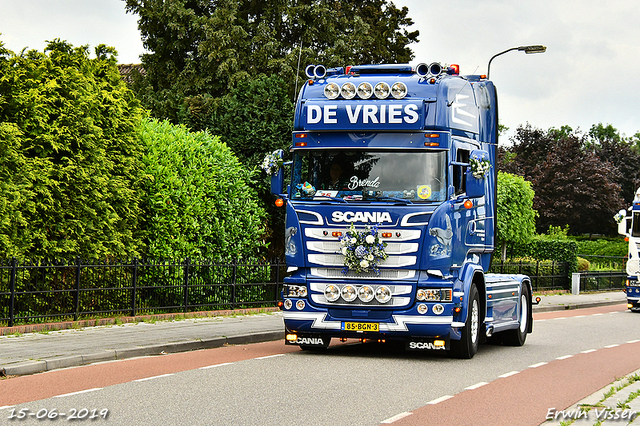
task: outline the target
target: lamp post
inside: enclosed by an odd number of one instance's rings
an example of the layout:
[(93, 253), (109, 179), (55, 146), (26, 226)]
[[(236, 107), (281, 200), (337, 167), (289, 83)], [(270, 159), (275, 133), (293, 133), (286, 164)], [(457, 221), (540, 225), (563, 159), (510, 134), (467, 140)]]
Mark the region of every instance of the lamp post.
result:
[(525, 46), (514, 47), (498, 53), (491, 57), (488, 64), (487, 75), (487, 79), (489, 79), (490, 71), (490, 66), (493, 59), (501, 55), (514, 50), (523, 51), (527, 54), (543, 53), (547, 50), (546, 46), (540, 45), (531, 45)]

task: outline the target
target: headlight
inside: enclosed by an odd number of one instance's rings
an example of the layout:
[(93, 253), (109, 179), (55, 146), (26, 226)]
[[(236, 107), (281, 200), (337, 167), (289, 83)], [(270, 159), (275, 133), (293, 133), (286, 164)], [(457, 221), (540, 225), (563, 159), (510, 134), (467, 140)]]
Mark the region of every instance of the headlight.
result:
[(294, 285), (288, 284), (290, 285), (285, 285), (283, 288), (283, 292), (285, 297), (298, 297), (303, 298), (307, 296), (307, 287), (305, 286)]
[(418, 305), (417, 310), (419, 314), (425, 314), (428, 310), (428, 309), (427, 305), (423, 304), (419, 304), (421, 305)]
[(342, 84), (341, 91), (342, 97), (346, 99), (351, 99), (355, 97), (356, 95), (356, 87), (353, 83), (349, 82)]
[(381, 303), (386, 303), (390, 301), (392, 296), (392, 294), (390, 288), (386, 286), (380, 286), (376, 289), (375, 296), (376, 300)]
[(284, 302), (284, 308), (287, 310), (291, 309), (293, 305), (292, 301), (290, 299), (286, 299)]
[(299, 310), (303, 310), (305, 306), (305, 304), (304, 300), (298, 300), (296, 303), (296, 308)]
[(365, 82), (358, 84), (357, 92), (358, 96), (363, 99), (369, 99), (373, 94), (373, 87), (370, 83), (366, 82)]
[(364, 285), (358, 289), (358, 297), (361, 301), (366, 303), (371, 301), (374, 297), (375, 294), (373, 288), (367, 285)]
[(402, 99), (406, 96), (408, 91), (407, 87), (404, 83), (400, 82), (395, 82), (391, 87), (391, 95), (396, 99)]
[(325, 286), (325, 290), (324, 292), (326, 299), (330, 302), (335, 302), (340, 296), (340, 290), (338, 286), (332, 284)]
[(375, 96), (379, 99), (385, 99), (389, 96), (390, 92), (390, 88), (388, 84), (385, 82), (378, 82), (374, 88), (374, 92)]
[(351, 302), (356, 299), (357, 295), (357, 291), (355, 287), (351, 285), (347, 285), (342, 288), (342, 297), (345, 301), (350, 302)]
[(324, 89), (324, 93), (327, 98), (330, 99), (335, 99), (339, 96), (340, 92), (340, 88), (337, 84), (332, 82), (332, 83), (327, 84)]
[(416, 293), (416, 299), (420, 301), (437, 301), (450, 302), (452, 299), (452, 289), (418, 289)]

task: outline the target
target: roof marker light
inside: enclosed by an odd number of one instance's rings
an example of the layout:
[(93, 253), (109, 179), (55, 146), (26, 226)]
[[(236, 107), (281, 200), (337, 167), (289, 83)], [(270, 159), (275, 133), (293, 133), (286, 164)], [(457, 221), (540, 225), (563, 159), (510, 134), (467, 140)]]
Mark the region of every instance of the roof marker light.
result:
[(396, 99), (402, 99), (407, 96), (408, 91), (407, 87), (404, 83), (400, 82), (397, 82), (392, 85), (391, 90), (391, 95)]
[(450, 75), (459, 75), (460, 73), (460, 66), (457, 64), (451, 64), (448, 69)]
[(356, 87), (352, 82), (347, 82), (342, 85), (341, 89), (341, 93), (344, 99), (351, 99), (355, 97), (356, 95)]
[(373, 94), (373, 87), (370, 83), (366, 82), (363, 82), (359, 84), (357, 88), (357, 92), (358, 96), (362, 99), (369, 99)]
[(379, 99), (387, 99), (390, 94), (391, 89), (390, 89), (389, 85), (385, 82), (380, 82), (375, 85), (374, 90), (375, 96)]
[(340, 92), (340, 88), (337, 84), (332, 82), (332, 83), (327, 84), (324, 89), (324, 93), (327, 98), (330, 99), (335, 99), (339, 96)]

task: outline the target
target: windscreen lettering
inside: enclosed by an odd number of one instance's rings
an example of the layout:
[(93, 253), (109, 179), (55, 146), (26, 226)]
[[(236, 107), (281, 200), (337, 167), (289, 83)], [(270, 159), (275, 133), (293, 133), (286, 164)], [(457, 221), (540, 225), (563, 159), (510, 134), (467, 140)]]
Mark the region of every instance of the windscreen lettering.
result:
[[(419, 119), (419, 106), (415, 104), (383, 104), (379, 105), (375, 104), (348, 104), (343, 107), (346, 112), (346, 117), (350, 124), (415, 124)], [(312, 104), (307, 106), (307, 124), (338, 124), (339, 110), (337, 104), (318, 105)]]

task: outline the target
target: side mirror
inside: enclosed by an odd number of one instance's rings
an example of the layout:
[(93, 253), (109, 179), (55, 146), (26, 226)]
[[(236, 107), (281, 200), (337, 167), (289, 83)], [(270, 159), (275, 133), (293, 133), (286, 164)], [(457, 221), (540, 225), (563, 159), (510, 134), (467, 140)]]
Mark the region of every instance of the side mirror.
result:
[(485, 195), (485, 178), (475, 178), (471, 172), (467, 170), (466, 175), (466, 195), (471, 198), (481, 197)]
[(284, 172), (282, 166), (275, 175), (272, 175), (271, 179), (271, 183), (270, 185), (272, 194), (277, 195), (282, 194), (283, 190), (284, 180)]
[(470, 164), (466, 172), (466, 193), (468, 197), (475, 198), (484, 196), (486, 193), (485, 188), (486, 181), (491, 175), (490, 170), (492, 166), (489, 160), (489, 156), (488, 152), (481, 150), (474, 150), (470, 153), (469, 162)]

